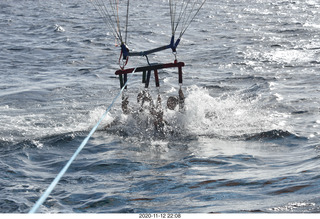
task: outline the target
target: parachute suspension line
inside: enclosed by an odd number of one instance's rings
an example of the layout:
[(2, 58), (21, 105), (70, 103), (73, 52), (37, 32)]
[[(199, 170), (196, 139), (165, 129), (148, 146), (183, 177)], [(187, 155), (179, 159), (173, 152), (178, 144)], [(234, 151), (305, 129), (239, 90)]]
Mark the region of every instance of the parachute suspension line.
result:
[(121, 34), (118, 30), (117, 21), (117, 17), (115, 11), (116, 11), (115, 6), (112, 2), (111, 0), (110, 2), (111, 6), (109, 10), (108, 8), (103, 2), (103, 0), (100, 0), (101, 4), (103, 4), (104, 8), (104, 9), (107, 13), (110, 19), (109, 18), (109, 22), (113, 25), (114, 29), (113, 31), (117, 34), (117, 38), (120, 43), (121, 41)]
[(186, 24), (190, 22), (190, 23), (193, 21), (190, 21), (190, 17), (194, 9), (194, 5), (195, 6), (197, 2), (196, 0), (192, 6), (191, 5), (190, 13), (187, 13), (190, 3), (190, 0), (185, 4), (185, 6), (181, 18), (182, 19), (181, 30), (179, 38), (181, 38), (183, 34), (185, 31)]
[[(200, 4), (200, 7), (198, 7), (194, 15), (192, 16), (194, 17), (191, 17), (190, 21), (186, 22), (187, 24), (184, 29), (180, 34), (180, 37), (179, 38), (183, 37), (182, 36), (188, 28), (193, 21), (194, 19), (198, 14), (200, 10), (203, 6), (205, 4), (206, 0), (202, 0), (204, 1)], [(195, 3), (192, 8), (192, 10), (194, 10), (194, 6), (197, 4)], [(191, 12), (188, 17), (188, 19), (191, 15)]]
[(115, 10), (114, 5), (111, 0), (109, 0), (111, 8), (112, 9), (108, 9), (103, 0), (90, 0), (104, 21), (112, 32), (113, 36), (117, 39), (119, 45), (122, 41), (120, 33), (117, 31), (116, 18)]
[(173, 5), (172, 0), (169, 0), (170, 12), (171, 20), (172, 36), (176, 35), (175, 34), (175, 27), (174, 29), (175, 23), (175, 18), (176, 4)]
[(127, 39), (128, 33), (127, 35), (128, 30), (128, 26), (129, 14), (129, 7), (130, 1), (128, 0), (127, 5), (127, 10), (126, 19), (125, 34), (125, 44), (127, 44)]
[[(121, 32), (119, 26), (118, 14), (117, 5), (117, 0), (109, 0), (110, 9), (108, 10), (108, 8), (103, 2), (103, 0), (100, 0), (104, 6), (105, 10), (109, 12), (109, 18), (110, 18), (109, 22), (113, 23), (114, 27), (114, 30), (117, 35), (118, 43), (121, 44), (122, 40)], [(110, 10), (112, 11), (110, 13), (109, 10)]]
[(189, 2), (187, 2), (184, 0), (182, 4), (181, 5), (181, 6), (178, 19), (174, 28), (174, 32), (176, 32), (178, 27), (180, 23), (182, 18), (184, 17), (185, 18), (187, 10), (185, 9), (187, 9), (190, 2), (190, 0), (187, 1)]
[[(130, 2), (129, 0), (125, 1), (117, 0), (87, 0), (92, 3), (95, 8), (103, 19), (104, 23), (106, 23), (108, 28), (112, 31), (113, 36), (116, 38), (118, 45), (125, 44), (126, 44), (128, 40), (128, 36), (127, 31), (128, 33), (129, 15)], [(125, 2), (127, 8), (125, 12), (123, 14), (121, 8), (122, 2)], [(125, 22), (124, 20), (125, 17)]]
[[(206, 1), (207, 0), (198, 0), (194, 1), (188, 0), (169, 0), (170, 13), (171, 17), (171, 21), (172, 35), (174, 36), (176, 33), (178, 29), (180, 29), (180, 33), (178, 39), (176, 40), (181, 40), (182, 37), (201, 9)], [(181, 5), (179, 9), (177, 9), (177, 3), (178, 1)], [(177, 13), (179, 14), (177, 17)]]
[(91, 1), (93, 5), (100, 15), (103, 20), (112, 31), (112, 33), (116, 39), (118, 37), (115, 34), (114, 28), (111, 22), (107, 18), (108, 16), (111, 20), (111, 16), (110, 18), (109, 15), (107, 15), (105, 10), (101, 9), (104, 7), (100, 4), (98, 4), (98, 3), (91, 0)]
[(74, 160), (84, 147), (87, 143), (90, 138), (96, 130), (102, 121), (107, 115), (113, 106), (116, 100), (117, 100), (124, 90), (128, 82), (132, 77), (136, 70), (136, 67), (132, 72), (131, 76), (128, 79), (122, 88), (109, 106), (104, 113), (100, 118), (96, 125), (94, 126), (88, 135), (83, 141), (76, 151), (67, 163), (52, 182), (50, 185), (39, 199), (35, 204), (31, 210), (30, 209), (29, 214), (35, 213), (51, 193), (60, 180), (66, 172)]
[(121, 29), (119, 15), (119, 0), (116, 0), (115, 5), (116, 3), (116, 13), (117, 29), (120, 36), (121, 44), (123, 44), (123, 39), (122, 41), (123, 37), (122, 39)]

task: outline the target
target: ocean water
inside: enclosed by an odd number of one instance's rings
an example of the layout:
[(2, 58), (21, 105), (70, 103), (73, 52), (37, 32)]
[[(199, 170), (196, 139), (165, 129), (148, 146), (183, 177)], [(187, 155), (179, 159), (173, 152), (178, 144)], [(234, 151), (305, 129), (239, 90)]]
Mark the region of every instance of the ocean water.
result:
[[(227, 0), (208, 0), (203, 9), (184, 35), (177, 53), (178, 60), (185, 62), (183, 90), (186, 97), (185, 112), (171, 111), (165, 108), (166, 100), (170, 95), (178, 95), (177, 73), (173, 70), (160, 71), (160, 90), (156, 90), (152, 77), (149, 91), (154, 99), (160, 93), (167, 123), (164, 136), (155, 131), (149, 115), (135, 113), (127, 115), (122, 114), (120, 98), (106, 118), (43, 205), (38, 210), (42, 213), (125, 213), (160, 212), (205, 213), (213, 212), (230, 213), (264, 212), (269, 213), (320, 213), (320, 87), (320, 2), (315, 0)], [(27, 213), (67, 162), (119, 91), (119, 83), (114, 73), (118, 68), (119, 48), (115, 47), (114, 37), (89, 1), (1, 0), (0, 8), (0, 213)], [(129, 47), (137, 51), (149, 49), (168, 44), (170, 37), (170, 21), (167, 1), (141, 0), (131, 4), (131, 13), (129, 27)], [(136, 98), (138, 92), (144, 89), (138, 72), (129, 83), (127, 93), (131, 107), (137, 107)], [(150, 62), (172, 62), (174, 57), (168, 50), (149, 56)], [(144, 57), (131, 57), (127, 67), (147, 65)]]

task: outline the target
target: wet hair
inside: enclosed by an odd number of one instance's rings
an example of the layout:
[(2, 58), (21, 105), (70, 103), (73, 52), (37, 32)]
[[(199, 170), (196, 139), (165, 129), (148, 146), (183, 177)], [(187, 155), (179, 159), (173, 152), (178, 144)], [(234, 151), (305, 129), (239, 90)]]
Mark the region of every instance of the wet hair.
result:
[(179, 102), (177, 97), (171, 96), (170, 96), (167, 101), (167, 105), (168, 109), (173, 110), (175, 109), (178, 104), (178, 102)]

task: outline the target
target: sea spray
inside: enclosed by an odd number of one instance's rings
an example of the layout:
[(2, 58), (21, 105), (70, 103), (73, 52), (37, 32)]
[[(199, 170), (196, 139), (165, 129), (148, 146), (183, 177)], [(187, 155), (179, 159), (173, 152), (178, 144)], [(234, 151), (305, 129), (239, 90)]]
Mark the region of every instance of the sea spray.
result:
[(206, 135), (219, 136), (225, 138), (236, 136), (240, 136), (244, 134), (255, 133), (274, 129), (281, 126), (284, 122), (279, 120), (279, 113), (264, 108), (262, 102), (258, 99), (252, 100), (252, 98), (248, 99), (243, 98), (240, 94), (231, 94), (221, 97), (212, 97), (207, 89), (193, 86), (188, 90), (188, 96), (186, 99), (186, 124), (188, 124), (187, 128), (189, 132), (198, 135)]

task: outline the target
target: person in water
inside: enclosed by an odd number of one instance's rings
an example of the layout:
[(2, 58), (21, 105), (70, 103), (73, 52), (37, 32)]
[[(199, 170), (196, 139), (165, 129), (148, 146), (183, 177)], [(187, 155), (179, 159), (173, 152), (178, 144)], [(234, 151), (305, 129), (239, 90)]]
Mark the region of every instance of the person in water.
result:
[[(142, 111), (148, 110), (153, 118), (153, 122), (155, 127), (157, 131), (163, 131), (164, 126), (166, 122), (163, 118), (163, 110), (161, 104), (161, 98), (160, 93), (157, 98), (156, 105), (154, 105), (154, 103), (150, 94), (145, 90), (138, 93), (137, 97), (137, 101), (140, 106), (139, 111), (140, 112), (144, 112)], [(171, 96), (168, 98), (167, 103), (167, 108), (170, 110), (175, 110), (178, 104), (179, 106), (179, 110), (181, 113), (184, 109), (184, 102), (185, 98), (181, 88), (179, 90), (179, 97)], [(123, 96), (122, 99), (122, 110), (124, 114), (131, 114), (129, 113), (133, 111), (128, 107), (129, 102), (127, 96)]]

